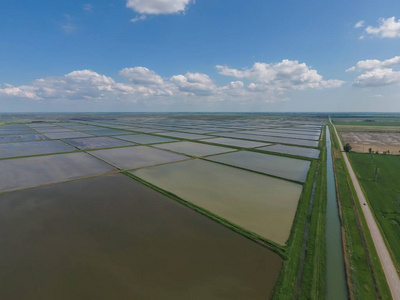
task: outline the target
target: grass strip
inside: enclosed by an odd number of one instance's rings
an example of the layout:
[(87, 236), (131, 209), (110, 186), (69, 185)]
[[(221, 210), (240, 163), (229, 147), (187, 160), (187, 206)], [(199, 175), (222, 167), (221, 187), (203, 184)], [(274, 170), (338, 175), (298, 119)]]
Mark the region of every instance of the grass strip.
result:
[[(273, 298), (276, 299), (293, 299), (295, 294), (297, 293), (297, 284), (302, 252), (303, 242), (306, 225), (313, 187), (315, 174), (317, 170), (318, 162), (315, 160), (311, 162), (310, 169), (308, 173), (306, 182), (304, 184), (302, 194), (300, 198), (287, 246), (287, 258), (284, 262), (279, 279), (274, 291)], [(310, 240), (314, 238), (313, 236), (309, 236)]]
[(334, 163), (334, 167), (341, 221), (342, 222), (343, 242), (345, 249), (345, 261), (349, 295), (351, 299), (391, 299), (391, 294), (388, 286), (377, 254), (368, 228), (357, 197), (349, 174), (344, 161), (333, 127), (329, 124), (331, 133), (332, 149)]
[(326, 216), (327, 194), (327, 166), (326, 162), (327, 158), (325, 129), (324, 134), (322, 139), (323, 145), (320, 155), (320, 161), (318, 164), (315, 182), (315, 189), (313, 195), (313, 206), (310, 218), (310, 222), (309, 237), (306, 252), (306, 259), (304, 265), (304, 272), (302, 278), (300, 294), (299, 299), (320, 299), (324, 298), (325, 286), (325, 276), (326, 254), (325, 236)]

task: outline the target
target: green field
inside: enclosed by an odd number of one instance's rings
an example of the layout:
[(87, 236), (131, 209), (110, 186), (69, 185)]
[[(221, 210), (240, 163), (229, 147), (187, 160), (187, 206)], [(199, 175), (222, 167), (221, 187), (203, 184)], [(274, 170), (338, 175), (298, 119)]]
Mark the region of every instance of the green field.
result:
[[(399, 174), (400, 164), (400, 160), (397, 156), (381, 155), (374, 155), (372, 164), (370, 164), (370, 155), (366, 154), (352, 153), (348, 155), (354, 170), (370, 204), (373, 208), (373, 212), (391, 252), (392, 258), (394, 258), (398, 273), (399, 272), (400, 256), (400, 179)], [(375, 171), (378, 167), (377, 181), (375, 183)]]
[(332, 126), (330, 126), (332, 138), (332, 149), (334, 161), (334, 168), (336, 180), (338, 199), (340, 205), (342, 228), (344, 235), (346, 270), (348, 279), (349, 295), (351, 299), (391, 299), (391, 295), (378, 257), (369, 231), (356, 194), (342, 156), (336, 136), (334, 135)]
[(373, 122), (363, 120), (365, 121), (333, 121), (334, 125), (340, 125), (359, 126), (400, 126), (400, 121), (373, 121)]

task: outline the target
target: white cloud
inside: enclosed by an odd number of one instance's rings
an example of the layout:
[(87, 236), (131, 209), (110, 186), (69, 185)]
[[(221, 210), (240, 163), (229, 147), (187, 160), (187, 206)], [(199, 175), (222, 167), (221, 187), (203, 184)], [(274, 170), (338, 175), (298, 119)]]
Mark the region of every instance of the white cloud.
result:
[(3, 89), (0, 88), (0, 95), (15, 96), (19, 98), (24, 98), (41, 100), (50, 99), (68, 99), (72, 100), (91, 99), (101, 100), (102, 99), (115, 98), (122, 95), (131, 95), (138, 91), (134, 87), (116, 82), (110, 77), (104, 76), (90, 70), (81, 70), (79, 71), (74, 71), (61, 77), (47, 77), (35, 80), (30, 86), (20, 86), (16, 87), (8, 85)]
[(139, 15), (137, 16), (136, 17), (131, 19), (130, 21), (134, 23), (139, 22), (137, 21), (142, 21), (148, 18), (147, 17), (146, 15)]
[(400, 19), (396, 21), (395, 17), (392, 17), (387, 19), (383, 18), (379, 19), (379, 25), (378, 27), (368, 26), (365, 30), (366, 33), (370, 35), (379, 37), (384, 38), (400, 38)]
[(15, 87), (11, 85), (7, 84), (5, 84), (6, 88), (0, 88), (0, 96), (14, 98), (31, 99), (35, 99), (39, 98), (36, 95), (35, 90), (33, 87), (29, 86), (23, 86)]
[(230, 88), (235, 89), (243, 88), (244, 84), (242, 81), (232, 81), (234, 82), (230, 82), (230, 85), (229, 83)]
[(213, 81), (209, 77), (208, 75), (200, 73), (191, 73), (189, 72), (184, 75), (176, 75), (171, 77), (170, 80), (173, 84), (175, 84), (180, 91), (189, 93), (193, 95), (204, 96), (210, 95), (216, 92), (217, 88)]
[(400, 72), (389, 69), (378, 69), (370, 71), (363, 74), (356, 78), (353, 84), (354, 86), (363, 87), (376, 87), (381, 86), (400, 85)]
[(136, 84), (155, 85), (160, 85), (164, 84), (164, 82), (162, 78), (157, 74), (155, 72), (144, 67), (135, 67), (133, 68), (125, 68), (120, 71), (119, 74), (127, 78), (132, 82)]
[(281, 62), (272, 64), (262, 63), (255, 63), (252, 68), (240, 70), (230, 68), (226, 66), (218, 65), (216, 67), (221, 75), (230, 76), (238, 78), (245, 78), (253, 82), (248, 86), (250, 90), (266, 90), (275, 91), (298, 90), (310, 89), (331, 88), (340, 87), (343, 83), (343, 81), (337, 80), (323, 80), (323, 77), (304, 63), (300, 63), (297, 61), (293, 61), (285, 59)]
[(392, 69), (396, 66), (400, 65), (400, 55), (395, 57), (382, 61), (374, 59), (372, 60), (366, 60), (357, 62), (357, 64), (345, 71), (354, 71), (365, 72), (355, 79), (353, 83), (354, 86), (363, 87), (375, 87), (379, 86), (400, 85), (400, 71), (395, 71)]
[(392, 58), (382, 61), (374, 59), (372, 60), (366, 60), (357, 62), (356, 66), (354, 66), (346, 70), (347, 71), (359, 71), (361, 72), (373, 70), (375, 69), (392, 68), (397, 65), (400, 65), (400, 56), (396, 56)]
[(129, 103), (135, 103), (139, 101), (145, 103), (173, 103), (177, 105), (181, 103), (193, 103), (229, 101), (234, 101), (240, 104), (260, 102), (273, 102), (286, 100), (285, 91), (290, 89), (321, 88), (340, 86), (342, 81), (326, 81), (313, 70), (303, 64), (285, 60), (280, 64), (258, 64), (247, 70), (237, 70), (219, 66), (220, 73), (255, 82), (232, 81), (224, 86), (218, 86), (207, 74), (190, 72), (174, 75), (168, 78), (163, 78), (155, 72), (144, 67), (139, 66), (120, 70), (119, 75), (125, 78), (127, 83), (118, 82), (108, 76), (100, 74), (90, 70), (79, 70), (71, 72), (63, 76), (46, 77), (35, 80), (29, 85), (14, 86), (10, 85), (0, 86), (0, 100), (20, 99), (44, 101), (63, 100), (108, 101), (116, 100)]
[(360, 28), (364, 26), (365, 22), (364, 20), (361, 20), (357, 22), (354, 26), (354, 28)]
[(162, 14), (170, 14), (175, 13), (184, 12), (187, 6), (192, 0), (127, 0), (126, 6), (131, 9), (140, 14), (155, 14), (153, 15)]

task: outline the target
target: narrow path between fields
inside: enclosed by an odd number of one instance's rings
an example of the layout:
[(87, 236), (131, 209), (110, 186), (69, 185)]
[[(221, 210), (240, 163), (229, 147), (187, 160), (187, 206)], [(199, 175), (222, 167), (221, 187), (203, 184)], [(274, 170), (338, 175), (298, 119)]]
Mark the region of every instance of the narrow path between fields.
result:
[[(351, 178), (360, 203), (364, 215), (373, 240), (376, 249), (389, 286), (392, 296), (394, 300), (400, 300), (400, 279), (398, 275), (395, 267), (388, 251), (385, 244), (381, 234), (370, 209), (362, 190), (349, 161), (346, 153), (342, 152), (345, 162)], [(330, 121), (335, 131), (336, 136), (339, 142), (340, 149), (343, 149), (343, 146), (336, 129), (330, 118)], [(366, 205), (362, 204), (366, 203)]]

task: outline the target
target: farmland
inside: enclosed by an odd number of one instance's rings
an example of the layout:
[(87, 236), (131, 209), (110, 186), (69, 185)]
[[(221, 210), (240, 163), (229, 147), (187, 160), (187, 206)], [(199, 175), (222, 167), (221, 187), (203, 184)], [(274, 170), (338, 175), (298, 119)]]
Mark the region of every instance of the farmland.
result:
[[(76, 290), (85, 287), (85, 296), (107, 295), (111, 297), (159, 297), (162, 290), (163, 297), (173, 299), (178, 294), (190, 298), (264, 299), (270, 297), (289, 300), (294, 294), (303, 299), (325, 293), (321, 275), (324, 271), (324, 219), (324, 176), (318, 176), (326, 159), (319, 156), (324, 153), (322, 129), (325, 120), (317, 118), (287, 118), (238, 114), (206, 114), (69, 115), (57, 115), (25, 116), (19, 122), (17, 116), (0, 128), (1, 171), (0, 192), (3, 235), (10, 242), (0, 253), (10, 263), (3, 266), (0, 277), (8, 281), (7, 288), (0, 289), (0, 295), (13, 294), (29, 298), (44, 281), (49, 282), (39, 295), (42, 299), (53, 299), (63, 295), (76, 296)], [(41, 260), (46, 272), (34, 267), (36, 260)], [(26, 280), (30, 282), (25, 290), (17, 290)], [(94, 290), (89, 288), (97, 281), (103, 283)], [(26, 253), (34, 244), (35, 251)], [(11, 267), (16, 270), (10, 278)], [(154, 284), (163, 289), (153, 289)], [(54, 271), (59, 260), (58, 271)]]
[(400, 122), (397, 118), (391, 117), (389, 120), (385, 118), (370, 117), (367, 119), (362, 118), (358, 119), (335, 119), (334, 123), (344, 143), (348, 143), (352, 146), (352, 150), (356, 152), (368, 153), (370, 148), (373, 152), (377, 151), (381, 153), (385, 152), (391, 154), (400, 154)]
[(397, 270), (400, 271), (400, 247), (399, 243), (400, 239), (400, 179), (398, 175), (398, 171), (400, 167), (400, 162), (398, 157), (386, 155), (374, 155), (371, 163), (370, 155), (364, 154), (352, 153), (349, 157), (355, 172), (364, 190), (366, 196), (373, 209), (374, 214), (389, 248), (392, 256), (397, 265)]

